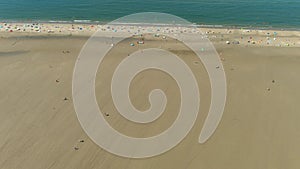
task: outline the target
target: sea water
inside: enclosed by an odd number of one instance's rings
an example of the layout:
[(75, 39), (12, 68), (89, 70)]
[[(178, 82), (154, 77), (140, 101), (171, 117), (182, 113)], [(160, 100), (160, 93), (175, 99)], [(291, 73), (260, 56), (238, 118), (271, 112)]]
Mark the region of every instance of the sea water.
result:
[(183, 18), (193, 23), (204, 25), (233, 26), (241, 27), (282, 28), (300, 28), (300, 0), (47, 0), (0, 0), (0, 21), (29, 21), (62, 22), (98, 22), (102, 23), (109, 22), (123, 16), (140, 12), (160, 12), (172, 14)]

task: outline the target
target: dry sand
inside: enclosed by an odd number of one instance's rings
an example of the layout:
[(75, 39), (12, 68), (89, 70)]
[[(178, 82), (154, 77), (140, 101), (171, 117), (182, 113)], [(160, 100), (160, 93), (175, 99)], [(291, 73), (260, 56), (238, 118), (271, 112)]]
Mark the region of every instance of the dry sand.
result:
[[(220, 124), (213, 136), (204, 144), (198, 144), (198, 138), (209, 108), (210, 98), (210, 86), (207, 74), (201, 62), (195, 63), (196, 58), (181, 45), (171, 41), (166, 48), (181, 56), (194, 72), (199, 83), (199, 88), (201, 95), (200, 113), (192, 130), (182, 142), (170, 151), (155, 157), (143, 159), (131, 159), (119, 157), (109, 153), (99, 147), (89, 139), (82, 129), (76, 117), (72, 101), (72, 75), (75, 62), (81, 48), (87, 40), (87, 36), (71, 36), (64, 34), (57, 36), (34, 33), (30, 34), (2, 32), (0, 40), (0, 139), (0, 169), (38, 169), (42, 168), (61, 169), (101, 169), (155, 169), (276, 169), (299, 169), (300, 139), (300, 119), (298, 99), (300, 95), (298, 88), (300, 84), (299, 74), (300, 66), (299, 32), (280, 32), (280, 43), (287, 39), (294, 45), (279, 47), (275, 45), (242, 43), (226, 45), (225, 41), (233, 41), (241, 36), (240, 30), (234, 30), (230, 33), (212, 29), (207, 31), (223, 61), (227, 79), (228, 95), (224, 114)], [(180, 101), (178, 87), (173, 79), (164, 73), (156, 70), (151, 70), (141, 73), (134, 79), (129, 92), (133, 103), (139, 110), (146, 110), (149, 106), (147, 99), (148, 93), (154, 88), (159, 88), (166, 91), (168, 102), (165, 113), (156, 121), (148, 125), (137, 124), (127, 121), (117, 113), (111, 101), (109, 80), (116, 64), (122, 59), (119, 50), (110, 52), (114, 57), (107, 57), (97, 75), (96, 84), (96, 93), (99, 105), (110, 116), (105, 116), (107, 120), (114, 128), (127, 135), (138, 137), (147, 137), (159, 133), (171, 125), (176, 117)], [(124, 53), (130, 53), (138, 46), (130, 47), (129, 43), (136, 40), (129, 39), (118, 45)], [(245, 31), (250, 35), (243, 35), (245, 40), (251, 37), (257, 41), (266, 38), (265, 32), (261, 33)], [(149, 38), (141, 48), (162, 43)]]

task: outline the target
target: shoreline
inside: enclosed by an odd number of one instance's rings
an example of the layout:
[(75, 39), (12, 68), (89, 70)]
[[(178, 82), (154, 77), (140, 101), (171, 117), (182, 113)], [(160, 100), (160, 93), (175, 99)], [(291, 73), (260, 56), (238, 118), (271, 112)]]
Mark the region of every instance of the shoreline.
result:
[(217, 28), (198, 27), (196, 26), (190, 27), (191, 25), (184, 26), (176, 25), (178, 26), (162, 25), (156, 26), (153, 24), (146, 25), (128, 24), (120, 24), (116, 23), (111, 25), (91, 24), (86, 23), (82, 24), (77, 23), (72, 24), (68, 23), (8, 23), (0, 22), (0, 38), (13, 37), (50, 37), (48, 36), (55, 37), (88, 37), (92, 36), (95, 32), (100, 31), (113, 33), (116, 32), (128, 31), (136, 35), (140, 34), (140, 30), (146, 30), (151, 29), (150, 33), (157, 33), (162, 34), (172, 33), (176, 34), (184, 32), (189, 33), (201, 33), (205, 37), (210, 39), (215, 44), (226, 44), (230, 46), (234, 45), (247, 46), (265, 46), (288, 47), (300, 47), (300, 31), (292, 30), (257, 29), (233, 28), (225, 28), (221, 27)]
[[(227, 24), (211, 24), (191, 23), (198, 28), (209, 28), (228, 29), (244, 29), (257, 30), (261, 30), (290, 31), (300, 31), (300, 25), (297, 27), (293, 26), (289, 26), (287, 25), (283, 27), (279, 26), (265, 25), (259, 25), (261, 26), (256, 25), (252, 25), (232, 24), (233, 25)], [(3, 19), (5, 20), (0, 20), (0, 24), (3, 23), (15, 24), (19, 23), (30, 24), (34, 23), (43, 24), (72, 24), (91, 25), (105, 25), (114, 21), (115, 20), (109, 21), (103, 21), (83, 20), (7, 20)], [(151, 22), (149, 25), (151, 26)]]
[[(278, 27), (274, 27), (270, 26), (270, 27), (263, 26), (259, 27), (249, 26), (244, 26), (224, 25), (212, 25), (196, 24), (192, 23), (191, 25), (179, 25), (163, 24), (143, 23), (141, 26), (141, 23), (114, 23), (113, 25), (116, 26), (138, 26), (153, 27), (157, 26), (164, 27), (176, 27), (193, 28), (193, 27), (201, 29), (224, 29), (229, 30), (227, 29), (237, 30), (241, 30), (246, 29), (244, 30), (260, 31), (258, 30), (265, 31), (285, 31), (296, 32), (300, 32), (300, 26), (299, 28), (285, 27), (280, 28)], [(3, 32), (3, 26), (4, 24), (17, 25), (24, 25), (28, 24), (31, 25), (43, 25), (48, 26), (52, 25), (67, 26), (73, 26), (71, 25), (78, 26), (100, 26), (111, 25), (113, 24), (109, 24), (105, 22), (101, 22), (97, 21), (93, 22), (85, 22), (65, 21), (0, 21), (0, 32)]]

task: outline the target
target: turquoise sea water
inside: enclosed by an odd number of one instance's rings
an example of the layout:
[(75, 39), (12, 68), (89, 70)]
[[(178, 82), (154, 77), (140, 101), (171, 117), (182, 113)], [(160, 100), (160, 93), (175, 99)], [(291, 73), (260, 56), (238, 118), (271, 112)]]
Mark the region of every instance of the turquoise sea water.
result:
[(161, 12), (176, 15), (194, 23), (207, 25), (242, 26), (262, 27), (289, 28), (300, 28), (300, 0), (47, 0), (0, 0), (0, 21), (73, 21), (79, 20), (87, 22), (92, 22), (96, 21), (103, 22), (108, 22), (123, 16), (139, 12)]

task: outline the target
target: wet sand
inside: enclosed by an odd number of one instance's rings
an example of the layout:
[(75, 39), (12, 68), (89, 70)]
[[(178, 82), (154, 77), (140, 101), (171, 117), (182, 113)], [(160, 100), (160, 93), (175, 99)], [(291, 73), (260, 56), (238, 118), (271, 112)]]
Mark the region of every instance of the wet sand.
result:
[[(191, 131), (183, 141), (170, 151), (155, 157), (143, 159), (131, 159), (119, 157), (109, 153), (99, 147), (88, 138), (78, 122), (72, 101), (72, 75), (75, 62), (81, 48), (88, 38), (84, 36), (28, 36), (13, 33), (13, 36), (3, 33), (0, 39), (0, 108), (0, 168), (22, 169), (37, 168), (71, 168), (81, 168), (114, 169), (121, 168), (150, 169), (154, 168), (187, 169), (240, 169), (279, 169), (283, 168), (298, 169), (300, 165), (298, 158), (300, 151), (298, 144), (300, 140), (299, 107), (298, 100), (300, 93), (298, 89), (300, 82), (299, 76), (300, 68), (300, 48), (295, 46), (274, 46), (243, 44), (234, 44), (226, 45), (225, 38), (232, 39), (239, 37), (239, 33), (226, 34), (223, 40), (210, 37), (222, 59), (227, 79), (228, 94), (224, 115), (214, 135), (204, 144), (198, 144), (198, 138), (209, 108), (210, 98), (210, 85), (208, 81), (208, 76), (201, 62), (195, 64), (195, 58), (182, 47), (172, 45), (168, 47), (176, 53), (182, 55), (186, 62), (196, 74), (201, 95), (201, 102), (199, 114), (195, 124)], [(148, 93), (154, 88), (160, 88), (167, 92), (168, 102), (165, 113), (159, 119), (148, 126), (134, 123), (125, 120), (116, 112), (109, 95), (109, 80), (113, 67), (110, 63), (116, 63), (121, 57), (107, 57), (106, 62), (102, 68), (105, 73), (97, 73), (96, 86), (96, 94), (100, 108), (110, 115), (105, 117), (114, 128), (127, 135), (138, 137), (147, 137), (159, 133), (169, 126), (174, 121), (180, 100), (177, 85), (169, 85), (175, 83), (174, 79), (162, 72), (155, 70), (146, 71), (138, 75), (133, 81), (130, 90), (130, 95), (133, 103), (139, 110), (146, 110), (149, 106), (147, 99)], [(294, 35), (281, 37), (293, 40), (295, 44), (299, 43), (299, 37)], [(127, 52), (133, 50), (126, 41), (120, 46)], [(162, 43), (153, 41), (145, 42), (144, 47)], [(261, 35), (255, 35), (254, 39), (266, 39)], [(116, 52), (113, 56), (119, 56)]]

